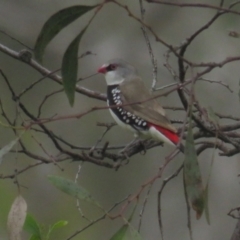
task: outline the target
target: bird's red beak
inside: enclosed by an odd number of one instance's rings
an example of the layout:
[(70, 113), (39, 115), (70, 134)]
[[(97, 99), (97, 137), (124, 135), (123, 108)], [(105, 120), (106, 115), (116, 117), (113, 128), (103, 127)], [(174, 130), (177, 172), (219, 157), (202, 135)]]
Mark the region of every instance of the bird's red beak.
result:
[(98, 69), (98, 73), (100, 73), (105, 74), (107, 71), (106, 66), (103, 65), (103, 66)]

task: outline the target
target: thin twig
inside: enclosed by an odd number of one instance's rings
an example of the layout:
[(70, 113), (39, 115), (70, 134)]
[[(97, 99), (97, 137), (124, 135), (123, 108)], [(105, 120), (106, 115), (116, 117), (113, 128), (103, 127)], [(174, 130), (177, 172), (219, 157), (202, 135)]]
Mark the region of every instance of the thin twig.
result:
[(17, 39), (6, 32), (2, 30), (0, 30), (0, 32), (8, 37), (14, 41), (18, 43), (29, 50), (33, 51), (34, 50), (22, 42)]
[(199, 81), (204, 81), (212, 83), (219, 84), (225, 87), (232, 93), (234, 92), (229, 86), (229, 85), (224, 83), (221, 81), (216, 81), (204, 78), (201, 78), (197, 81), (201, 80)]
[(149, 198), (150, 193), (153, 185), (151, 184), (149, 187), (145, 197), (144, 200), (141, 210), (139, 214), (139, 222), (138, 227), (138, 231), (139, 233), (141, 228), (143, 215), (146, 207), (147, 202)]
[(161, 199), (162, 193), (164, 189), (164, 188), (169, 181), (178, 176), (178, 175), (183, 168), (183, 165), (181, 165), (173, 174), (163, 180), (162, 185), (159, 191), (158, 192), (158, 221), (161, 235), (162, 239), (162, 240), (164, 239), (163, 228), (161, 213)]
[[(233, 10), (229, 9), (233, 6), (235, 5), (231, 4), (230, 7), (230, 8), (226, 8), (213, 5), (209, 4), (199, 3), (183, 3), (173, 2), (158, 0), (145, 0), (146, 2), (160, 4), (173, 6), (180, 7), (188, 7), (201, 8), (205, 8), (217, 10), (235, 14), (240, 15), (240, 12), (238, 11)], [(240, 2), (238, 1), (236, 1), (238, 2), (233, 4), (236, 4)]]
[(110, 209), (106, 211), (107, 212), (103, 214), (103, 215), (96, 219), (92, 221), (87, 225), (79, 230), (76, 231), (76, 232), (66, 239), (67, 240), (69, 240), (81, 233), (87, 229), (101, 220), (105, 219), (108, 215), (109, 217), (109, 213), (118, 206), (129, 198), (129, 196), (128, 196), (126, 197), (113, 205)]
[[(157, 83), (157, 61), (154, 55), (150, 41), (147, 33), (146, 28), (144, 24), (142, 24), (141, 29), (143, 33), (143, 35), (145, 39), (147, 46), (151, 61), (152, 65), (152, 75), (153, 77), (151, 90), (154, 91)], [(140, 9), (141, 17), (142, 22), (144, 22), (144, 18), (145, 12), (146, 11), (143, 6), (142, 0), (139, 0)]]

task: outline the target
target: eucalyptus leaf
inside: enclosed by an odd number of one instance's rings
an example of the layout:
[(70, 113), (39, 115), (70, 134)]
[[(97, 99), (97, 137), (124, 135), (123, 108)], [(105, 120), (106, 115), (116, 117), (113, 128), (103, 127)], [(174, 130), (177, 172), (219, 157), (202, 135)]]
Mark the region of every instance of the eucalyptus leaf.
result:
[(77, 80), (78, 64), (78, 55), (79, 43), (81, 39), (87, 28), (86, 26), (79, 34), (71, 43), (68, 47), (63, 57), (62, 66), (61, 68), (63, 84), (64, 89), (69, 101), (69, 102), (72, 107), (74, 103), (74, 99), (76, 84)]
[(69, 223), (67, 221), (63, 220), (57, 222), (51, 226), (51, 229), (54, 230), (58, 228), (61, 228), (67, 225)]
[(77, 6), (72, 6), (59, 11), (50, 17), (47, 21), (42, 28), (40, 33), (36, 41), (36, 43), (34, 49), (36, 59), (40, 62), (42, 61), (43, 54), (46, 47), (49, 43), (60, 31), (78, 18), (80, 17), (89, 11), (97, 7), (98, 5), (89, 6), (81, 5), (75, 5)]
[(31, 240), (42, 240), (42, 238), (37, 237), (39, 236), (33, 235), (28, 239)]
[(41, 240), (42, 238), (41, 233), (41, 229), (39, 225), (32, 215), (28, 214), (27, 214), (23, 228), (24, 230), (25, 231), (31, 234), (30, 240)]
[(70, 180), (57, 176), (50, 175), (49, 177), (48, 175), (48, 180), (57, 188), (65, 193), (78, 199), (86, 201), (95, 205), (101, 208), (99, 204), (97, 202), (90, 194), (87, 190), (80, 186), (76, 183)]
[(201, 174), (198, 162), (196, 151), (195, 149), (193, 136), (192, 127), (191, 113), (190, 112), (189, 122), (189, 126), (186, 141), (185, 149), (184, 170), (184, 185), (186, 189), (187, 196), (190, 202), (191, 202), (192, 207), (196, 212), (196, 216), (198, 220), (201, 216), (204, 210), (204, 192), (202, 182)]
[(46, 237), (46, 240), (49, 240), (50, 238), (50, 236), (53, 231), (54, 230), (60, 228), (61, 228), (67, 225), (69, 223), (66, 221), (63, 220), (59, 221), (54, 224), (50, 226)]

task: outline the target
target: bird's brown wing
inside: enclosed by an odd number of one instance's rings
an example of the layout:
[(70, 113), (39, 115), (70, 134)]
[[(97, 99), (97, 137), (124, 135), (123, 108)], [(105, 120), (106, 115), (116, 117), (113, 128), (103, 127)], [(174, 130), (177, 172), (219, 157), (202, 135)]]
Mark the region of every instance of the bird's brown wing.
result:
[(120, 85), (121, 96), (122, 104), (128, 104), (124, 108), (128, 111), (137, 116), (149, 122), (157, 125), (167, 129), (176, 133), (176, 129), (167, 118), (164, 110), (156, 99), (148, 100), (154, 97), (148, 90), (141, 79), (136, 77), (132, 79), (127, 79), (122, 83)]

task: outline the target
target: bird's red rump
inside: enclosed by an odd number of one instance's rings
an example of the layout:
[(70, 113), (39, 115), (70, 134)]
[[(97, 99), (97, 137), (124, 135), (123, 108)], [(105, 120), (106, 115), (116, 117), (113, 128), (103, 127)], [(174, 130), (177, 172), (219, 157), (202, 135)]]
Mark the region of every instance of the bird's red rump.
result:
[(148, 123), (149, 127), (151, 127), (151, 126), (155, 128), (160, 132), (171, 141), (175, 144), (177, 144), (179, 141), (179, 137), (176, 133), (172, 131), (162, 127), (158, 125), (156, 125), (152, 123)]

